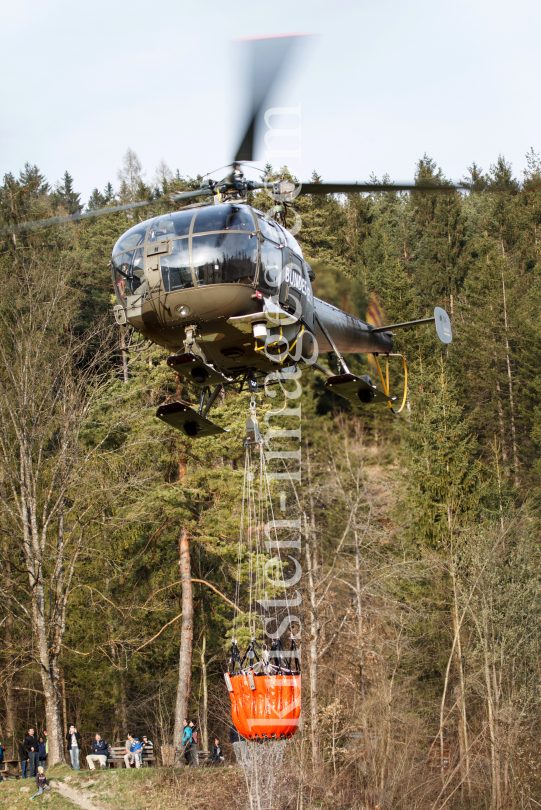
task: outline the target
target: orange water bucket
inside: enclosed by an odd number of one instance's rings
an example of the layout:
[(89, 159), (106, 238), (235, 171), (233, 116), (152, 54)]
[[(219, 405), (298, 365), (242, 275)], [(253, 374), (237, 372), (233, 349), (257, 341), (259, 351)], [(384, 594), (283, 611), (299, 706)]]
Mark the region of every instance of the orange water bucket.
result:
[(226, 681), (232, 705), (232, 720), (238, 732), (247, 739), (286, 738), (292, 737), (299, 725), (301, 706), (301, 673), (268, 675), (257, 675), (250, 671), (246, 673), (227, 673)]

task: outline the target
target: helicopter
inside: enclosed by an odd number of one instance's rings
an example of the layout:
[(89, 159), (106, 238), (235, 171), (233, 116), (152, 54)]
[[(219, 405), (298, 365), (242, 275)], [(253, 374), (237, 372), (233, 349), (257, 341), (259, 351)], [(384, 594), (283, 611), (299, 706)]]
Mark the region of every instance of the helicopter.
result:
[[(223, 387), (254, 387), (265, 375), (301, 364), (312, 366), (329, 376), (325, 385), (356, 404), (392, 402), (391, 396), (376, 389), (369, 377), (352, 375), (342, 355), (349, 353), (369, 353), (388, 356), (393, 350), (393, 330), (435, 321), (440, 339), (446, 344), (452, 340), (450, 319), (439, 306), (431, 318), (377, 328), (314, 296), (311, 282), (316, 278), (295, 237), (279, 222), (246, 202), (245, 189), (267, 185), (247, 180), (238, 165), (220, 185), (210, 204), (184, 208), (137, 224), (120, 237), (113, 250), (112, 263), (113, 283), (118, 302), (113, 311), (119, 325), (128, 323), (146, 338), (171, 352), (166, 364), (176, 373), (200, 386), (203, 397), (198, 411), (181, 402), (166, 403), (158, 408), (157, 417), (193, 438), (223, 431), (206, 417)], [(319, 352), (334, 352), (343, 373), (335, 375), (316, 361)], [(276, 183), (276, 191), (286, 197), (291, 183)]]
[[(112, 278), (117, 302), (113, 314), (119, 326), (129, 324), (146, 338), (170, 351), (167, 363), (172, 371), (201, 388), (199, 409), (181, 401), (165, 403), (158, 408), (156, 416), (191, 439), (225, 432), (208, 418), (209, 411), (225, 387), (240, 391), (246, 385), (252, 393), (269, 373), (289, 373), (299, 365), (311, 367), (327, 375), (326, 386), (355, 405), (387, 404), (395, 412), (388, 382), (388, 359), (393, 353), (393, 330), (434, 322), (440, 340), (446, 344), (453, 340), (449, 315), (437, 306), (432, 317), (396, 324), (374, 326), (314, 296), (312, 286), (315, 276), (293, 234), (285, 226), (287, 210), (299, 193), (315, 195), (386, 191), (449, 191), (450, 186), (411, 184), (306, 183), (300, 188), (290, 181), (247, 180), (242, 165), (253, 161), (256, 127), (270, 92), (300, 37), (294, 35), (250, 40), (252, 86), (246, 125), (229, 173), (219, 182), (206, 178), (198, 189), (172, 194), (169, 202), (182, 203), (200, 197), (207, 198), (135, 224), (118, 239), (111, 254)], [(0, 232), (29, 230), (151, 205), (146, 201), (18, 225)], [(384, 391), (378, 390), (368, 375), (352, 375), (343, 354), (370, 353), (375, 357)], [(277, 204), (266, 213), (247, 203), (249, 192), (266, 189)], [(338, 362), (338, 375), (316, 361), (320, 352), (333, 352)], [(378, 356), (386, 357), (387, 383), (379, 367)]]

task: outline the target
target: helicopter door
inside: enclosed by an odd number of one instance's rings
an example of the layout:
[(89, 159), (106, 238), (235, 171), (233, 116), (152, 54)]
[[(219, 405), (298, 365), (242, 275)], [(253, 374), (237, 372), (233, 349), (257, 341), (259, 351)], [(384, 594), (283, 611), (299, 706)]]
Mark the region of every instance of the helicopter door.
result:
[(309, 273), (310, 269), (308, 264), (303, 261), (303, 273), (306, 284), (306, 294), (303, 298), (303, 318), (308, 328), (315, 334), (314, 298)]
[(283, 262), (282, 267), (282, 279), (279, 300), (281, 305), (299, 318), (305, 308), (303, 301), (306, 295), (307, 289), (307, 285), (303, 271), (302, 260), (299, 258), (287, 248), (282, 249)]

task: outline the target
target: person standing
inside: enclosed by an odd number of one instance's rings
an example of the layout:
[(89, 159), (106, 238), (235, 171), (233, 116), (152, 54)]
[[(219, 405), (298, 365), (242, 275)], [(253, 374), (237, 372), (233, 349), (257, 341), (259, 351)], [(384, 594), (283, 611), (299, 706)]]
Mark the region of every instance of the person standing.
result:
[(36, 782), (38, 789), (37, 793), (30, 797), (31, 800), (42, 794), (43, 794), (44, 790), (51, 790), (50, 786), (47, 783), (47, 779), (44, 772), (44, 768), (42, 766), (38, 766), (38, 771), (36, 775)]
[(67, 743), (67, 748), (70, 754), (71, 768), (76, 770), (80, 770), (80, 762), (79, 758), (81, 745), (81, 736), (76, 727), (72, 723), (66, 735)]
[(98, 732), (95, 736), (95, 740), (92, 744), (91, 750), (91, 754), (87, 755), (86, 759), (90, 770), (96, 770), (94, 762), (97, 760), (101, 767), (105, 767), (107, 762), (108, 746), (107, 742), (101, 738), (101, 736)]
[(198, 739), (198, 735), (195, 724), (195, 721), (191, 720), (189, 724), (192, 730), (192, 739), (190, 749), (190, 763), (192, 767), (199, 767), (198, 746), (197, 748)]
[(210, 763), (214, 765), (220, 765), (224, 764), (225, 760), (220, 743), (219, 738), (215, 737), (211, 752)]
[(190, 748), (192, 741), (192, 729), (188, 722), (187, 718), (184, 720), (183, 739), (182, 737), (183, 754), (186, 764), (189, 765), (190, 763)]
[(25, 780), (28, 776), (28, 752), (24, 744), (24, 737), (19, 743), (18, 750), (19, 754), (19, 758), (21, 769), (21, 778)]
[(39, 763), (42, 767), (44, 772), (46, 770), (47, 760), (46, 742), (44, 737), (40, 735), (38, 742), (38, 749)]
[(35, 728), (30, 728), (24, 739), (24, 746), (28, 752), (29, 770), (30, 779), (36, 776), (39, 765), (39, 747), (38, 740), (35, 735)]

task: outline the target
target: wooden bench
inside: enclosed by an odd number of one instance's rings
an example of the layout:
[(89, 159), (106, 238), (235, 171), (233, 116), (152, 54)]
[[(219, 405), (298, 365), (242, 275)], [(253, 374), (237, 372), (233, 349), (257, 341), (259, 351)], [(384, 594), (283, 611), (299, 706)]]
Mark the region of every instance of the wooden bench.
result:
[[(125, 765), (124, 757), (126, 753), (126, 748), (123, 746), (115, 747), (111, 746), (113, 753), (113, 757), (108, 757), (106, 765), (107, 768), (114, 767), (124, 767)], [(142, 766), (154, 764), (156, 759), (153, 751), (142, 751)]]
[[(197, 749), (197, 757), (199, 765), (204, 764), (210, 757), (210, 753), (211, 752)], [(184, 752), (184, 748), (175, 750), (175, 762), (185, 764)]]
[(1, 764), (0, 771), (3, 775), (14, 778), (19, 778), (21, 775), (20, 764), (18, 759), (5, 758)]

